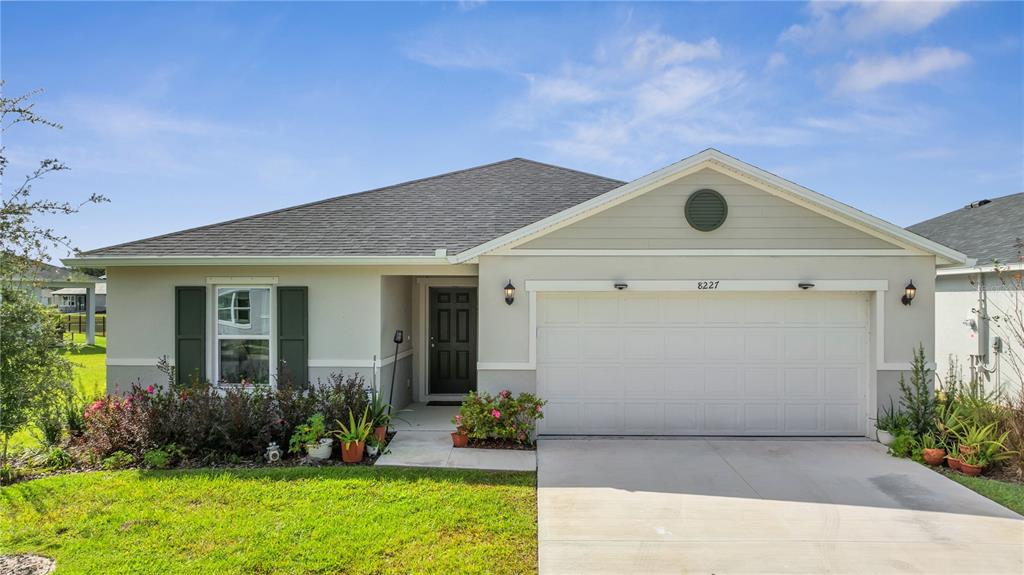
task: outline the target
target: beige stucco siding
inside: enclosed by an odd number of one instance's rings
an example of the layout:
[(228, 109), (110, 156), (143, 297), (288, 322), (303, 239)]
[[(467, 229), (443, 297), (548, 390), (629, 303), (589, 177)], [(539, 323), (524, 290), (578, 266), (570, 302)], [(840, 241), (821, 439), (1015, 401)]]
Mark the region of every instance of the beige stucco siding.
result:
[[(575, 223), (521, 245), (516, 249), (849, 249), (898, 249), (896, 246), (713, 170), (705, 169)], [(684, 206), (690, 193), (703, 188), (714, 189), (724, 196), (728, 204), (728, 217), (720, 228), (711, 232), (700, 232), (690, 227), (685, 219)]]
[[(413, 352), (414, 348), (412, 329), (413, 322), (412, 307), (413, 299), (412, 278), (408, 276), (382, 276), (381, 281), (381, 320), (380, 339), (381, 361), (385, 363), (381, 369), (381, 381), (384, 397), (397, 407), (403, 407), (412, 401), (413, 383), (412, 369), (414, 362)], [(397, 357), (393, 340), (396, 330), (403, 330), (405, 340), (399, 345)], [(394, 377), (394, 402), (390, 399), (392, 377)]]
[[(454, 266), (187, 266), (111, 267), (107, 269), (111, 305), (108, 310), (108, 390), (126, 390), (133, 382), (162, 383), (164, 378), (154, 366), (162, 355), (174, 361), (174, 286), (207, 285), (208, 278), (276, 278), (278, 286), (307, 286), (309, 300), (309, 376), (311, 381), (324, 380), (332, 373), (361, 373), (369, 382), (374, 379), (373, 359), (380, 361), (394, 353), (392, 339), (395, 329), (403, 329), (411, 336), (413, 312), (413, 277), (448, 275), (475, 275), (476, 265)], [(400, 351), (408, 356), (399, 361), (395, 397), (401, 402), (403, 393), (408, 395), (412, 374), (414, 339), (410, 337)], [(386, 366), (386, 379), (390, 384), (390, 368)], [(378, 370), (377, 380), (384, 378), (384, 370)]]

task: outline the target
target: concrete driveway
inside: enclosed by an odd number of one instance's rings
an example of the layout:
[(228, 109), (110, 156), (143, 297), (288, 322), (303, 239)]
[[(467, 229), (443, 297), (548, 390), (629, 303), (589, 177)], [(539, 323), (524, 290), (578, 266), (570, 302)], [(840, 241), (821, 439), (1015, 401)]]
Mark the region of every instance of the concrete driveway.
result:
[(539, 565), (541, 574), (572, 573), (874, 573), (1024, 573), (1024, 520), (1016, 514), (914, 462), (889, 457), (878, 443), (860, 440), (658, 439), (541, 439), (538, 450)]

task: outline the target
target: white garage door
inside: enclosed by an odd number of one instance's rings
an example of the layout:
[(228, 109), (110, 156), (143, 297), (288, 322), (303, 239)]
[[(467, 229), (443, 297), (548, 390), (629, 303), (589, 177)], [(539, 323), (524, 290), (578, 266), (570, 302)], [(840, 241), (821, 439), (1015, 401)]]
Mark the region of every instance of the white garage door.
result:
[(544, 434), (706, 435), (864, 435), (868, 352), (868, 295), (857, 293), (780, 292), (776, 293), (698, 292), (658, 293), (657, 292), (543, 293), (538, 296), (537, 368), (538, 394), (549, 401), (539, 429)]

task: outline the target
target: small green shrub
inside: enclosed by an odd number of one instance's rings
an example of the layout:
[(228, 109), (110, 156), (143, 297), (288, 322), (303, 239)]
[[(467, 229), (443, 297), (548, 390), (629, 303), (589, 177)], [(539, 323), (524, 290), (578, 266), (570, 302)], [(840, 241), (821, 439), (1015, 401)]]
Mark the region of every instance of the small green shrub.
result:
[(14, 482), (19, 477), (19, 470), (10, 463), (0, 464), (0, 485), (8, 485)]
[(112, 470), (123, 469), (129, 467), (135, 463), (135, 459), (129, 453), (122, 451), (115, 451), (101, 461), (101, 468), (105, 470)]
[(909, 457), (919, 448), (919, 444), (916, 438), (910, 432), (905, 432), (900, 434), (896, 435), (892, 443), (889, 447), (890, 454), (896, 457)]
[(44, 447), (29, 460), (34, 466), (50, 469), (65, 469), (72, 466), (75, 462), (71, 453), (62, 447), (58, 446), (53, 446), (49, 447)]
[(321, 439), (327, 436), (327, 431), (323, 415), (318, 413), (310, 417), (305, 423), (298, 425), (292, 433), (289, 445), (289, 452), (294, 453), (299, 453), (308, 445), (316, 444)]
[(927, 365), (923, 344), (914, 351), (911, 375), (909, 383), (901, 373), (899, 380), (899, 386), (901, 393), (900, 405), (902, 413), (905, 414), (909, 431), (916, 437), (920, 437), (930, 433), (935, 429), (935, 411), (936, 401), (931, 389), (932, 383), (932, 371)]
[(157, 449), (147, 451), (143, 456), (143, 462), (146, 467), (162, 469), (169, 467), (181, 461), (184, 457), (184, 453), (179, 447), (174, 444), (169, 444)]

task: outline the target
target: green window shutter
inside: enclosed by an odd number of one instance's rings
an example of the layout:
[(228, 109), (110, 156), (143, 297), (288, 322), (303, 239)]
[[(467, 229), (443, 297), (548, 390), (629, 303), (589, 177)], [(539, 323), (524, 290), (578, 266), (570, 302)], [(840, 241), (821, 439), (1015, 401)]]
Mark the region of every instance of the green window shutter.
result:
[(206, 367), (206, 286), (176, 286), (175, 291), (175, 360), (177, 383), (187, 383), (196, 378), (201, 381), (207, 380)]
[(298, 287), (282, 287), (277, 287), (278, 327), (278, 385), (293, 385), (303, 390), (308, 385), (308, 288), (304, 286)]

